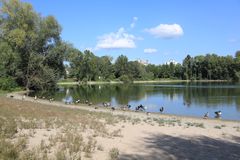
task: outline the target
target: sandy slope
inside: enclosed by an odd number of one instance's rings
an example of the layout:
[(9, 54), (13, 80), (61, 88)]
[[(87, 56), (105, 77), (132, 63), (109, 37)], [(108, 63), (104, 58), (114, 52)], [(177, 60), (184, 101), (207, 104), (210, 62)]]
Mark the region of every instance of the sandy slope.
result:
[[(66, 105), (60, 102), (50, 102), (46, 100), (35, 100), (30, 97), (26, 97), (25, 101), (32, 103), (39, 103), (57, 107), (77, 108), (97, 112), (112, 112), (113, 115), (126, 115), (137, 121), (135, 122), (120, 122), (114, 126), (109, 126), (110, 131), (111, 130), (121, 129), (121, 136), (117, 136), (113, 138), (96, 137), (98, 144), (102, 145), (104, 149), (103, 151), (96, 151), (91, 159), (107, 159), (109, 150), (114, 147), (119, 149), (120, 153), (119, 158), (124, 160), (137, 159), (151, 160), (156, 159), (200, 159), (198, 160), (207, 159), (211, 160), (214, 159), (229, 159), (240, 160), (240, 122), (236, 121), (228, 121), (212, 119), (205, 119), (159, 114), (152, 114), (148, 115), (144, 113), (139, 113), (128, 111), (112, 111), (109, 109), (94, 109), (94, 106), (89, 107), (84, 105)], [(18, 99), (22, 101), (22, 96), (18, 94), (12, 94), (14, 99)]]

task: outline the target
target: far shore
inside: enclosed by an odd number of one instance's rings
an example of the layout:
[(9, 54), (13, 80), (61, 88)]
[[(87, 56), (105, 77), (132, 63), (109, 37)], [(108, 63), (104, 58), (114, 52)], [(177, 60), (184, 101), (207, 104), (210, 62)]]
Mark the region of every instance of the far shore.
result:
[[(168, 79), (164, 79), (162, 80), (155, 80), (139, 81), (134, 81), (131, 83), (135, 84), (152, 83), (170, 83), (187, 82), (228, 82), (228, 80), (174, 80)], [(71, 81), (67, 82), (59, 82), (56, 84), (61, 85), (80, 85), (85, 84), (89, 85), (100, 84), (123, 84), (123, 82), (121, 81), (89, 81), (85, 83), (74, 81)]]

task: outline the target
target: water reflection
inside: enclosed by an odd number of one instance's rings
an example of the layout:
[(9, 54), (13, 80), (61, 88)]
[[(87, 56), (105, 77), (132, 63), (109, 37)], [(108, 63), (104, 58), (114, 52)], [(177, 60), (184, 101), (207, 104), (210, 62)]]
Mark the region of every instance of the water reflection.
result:
[[(73, 97), (71, 96), (69, 88), (64, 89), (66, 90), (65, 98), (64, 96), (62, 99), (62, 101), (67, 104), (69, 104), (73, 103)], [(59, 90), (61, 90), (65, 91), (64, 90), (63, 88), (61, 89)]]
[(167, 113), (194, 115), (198, 116), (202, 116), (203, 113), (209, 112), (213, 112), (213, 114), (215, 110), (222, 110), (225, 118), (228, 119), (240, 119), (240, 84), (220, 83), (176, 83), (172, 84), (133, 84), (129, 85), (123, 84), (115, 85), (87, 85), (79, 86), (63, 87), (59, 87), (58, 91), (54, 93), (55, 99), (66, 102), (67, 101), (75, 101), (79, 99), (83, 102), (87, 100), (92, 102), (94, 104), (102, 104), (102, 102), (111, 102), (114, 106), (120, 106), (130, 104), (135, 107), (140, 104), (146, 105), (148, 107), (148, 111), (153, 112), (159, 112), (160, 106), (165, 106)]

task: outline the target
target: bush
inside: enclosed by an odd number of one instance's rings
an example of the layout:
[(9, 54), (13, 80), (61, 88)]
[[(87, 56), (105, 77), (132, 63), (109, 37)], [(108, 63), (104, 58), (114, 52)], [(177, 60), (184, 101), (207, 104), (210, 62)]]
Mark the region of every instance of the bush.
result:
[(240, 72), (235, 71), (234, 73), (233, 80), (235, 82), (240, 82)]
[(88, 81), (88, 79), (87, 78), (83, 78), (82, 81), (82, 83), (86, 84)]
[(17, 86), (17, 84), (13, 78), (9, 77), (1, 77), (0, 80), (0, 89), (3, 90), (11, 91), (15, 89)]
[(132, 83), (133, 82), (132, 78), (131, 78), (127, 75), (122, 75), (119, 79), (124, 83)]

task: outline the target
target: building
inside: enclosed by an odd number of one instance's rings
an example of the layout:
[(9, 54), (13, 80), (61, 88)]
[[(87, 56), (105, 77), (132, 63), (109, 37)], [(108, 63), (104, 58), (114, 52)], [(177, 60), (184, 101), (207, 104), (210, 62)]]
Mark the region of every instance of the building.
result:
[(172, 59), (171, 59), (165, 63), (168, 65), (172, 64), (171, 63), (175, 65), (180, 64), (178, 62)]
[(148, 66), (149, 62), (148, 60), (144, 60), (138, 59), (137, 62), (146, 66), (147, 64)]

